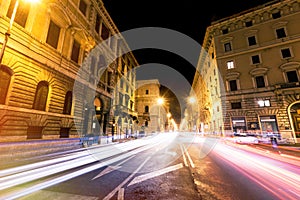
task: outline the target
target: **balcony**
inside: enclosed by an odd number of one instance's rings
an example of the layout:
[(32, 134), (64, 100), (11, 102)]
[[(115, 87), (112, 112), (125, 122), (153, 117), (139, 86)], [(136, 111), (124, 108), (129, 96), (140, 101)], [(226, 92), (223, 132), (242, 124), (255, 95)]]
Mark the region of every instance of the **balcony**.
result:
[(291, 83), (285, 83), (279, 84), (275, 86), (277, 89), (281, 89), (290, 88), (300, 87), (300, 82), (293, 82)]

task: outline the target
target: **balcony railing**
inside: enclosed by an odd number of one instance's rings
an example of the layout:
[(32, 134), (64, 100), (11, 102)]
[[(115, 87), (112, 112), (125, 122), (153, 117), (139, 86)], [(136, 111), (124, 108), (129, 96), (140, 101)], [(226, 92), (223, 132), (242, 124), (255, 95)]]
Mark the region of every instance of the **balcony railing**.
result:
[(293, 82), (291, 83), (284, 83), (276, 85), (276, 88), (279, 89), (292, 88), (296, 87), (300, 87), (300, 82)]

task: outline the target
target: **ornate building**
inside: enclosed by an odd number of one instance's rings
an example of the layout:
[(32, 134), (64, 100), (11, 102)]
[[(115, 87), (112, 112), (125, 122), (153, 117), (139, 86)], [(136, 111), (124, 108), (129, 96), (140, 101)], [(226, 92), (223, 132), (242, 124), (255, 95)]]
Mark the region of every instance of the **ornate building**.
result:
[(138, 118), (139, 126), (143, 128), (139, 131), (146, 131), (147, 133), (160, 132), (165, 130), (165, 125), (167, 118), (167, 114), (169, 110), (169, 105), (168, 107), (167, 101), (160, 96), (160, 82), (156, 79), (149, 80), (136, 80), (136, 95), (135, 93), (136, 100), (136, 110), (138, 114)]
[(131, 53), (127, 53), (117, 59), (119, 59), (117, 68), (116, 72), (117, 76), (117, 85), (116, 83), (114, 98), (112, 107), (114, 111), (113, 125), (114, 129), (113, 132), (117, 134), (117, 137), (122, 138), (132, 136), (137, 129), (136, 124), (137, 118), (137, 114), (135, 110), (135, 100), (136, 78), (135, 68), (138, 64), (134, 57)]
[[(130, 69), (137, 63), (133, 55), (129, 53), (122, 57), (116, 59), (116, 55), (121, 55), (120, 51), (128, 52), (128, 47), (125, 40), (120, 36), (117, 28), (105, 8), (101, 0), (69, 0), (63, 1), (41, 0), (34, 4), (30, 4), (25, 1), (18, 1), (18, 6), (15, 0), (0, 0), (0, 38), (1, 48), (5, 50), (0, 69), (0, 141), (20, 141), (30, 139), (49, 139), (79, 137), (89, 134), (100, 135), (106, 135), (111, 134), (112, 121), (115, 107), (112, 107), (114, 97), (117, 93), (115, 87), (120, 78), (119, 69), (125, 66)], [(130, 105), (133, 105), (133, 96), (135, 77), (133, 70), (126, 81), (130, 88)], [(123, 62), (124, 58), (134, 64), (130, 65)], [(6, 49), (2, 47), (7, 40)], [(124, 102), (128, 103), (128, 97)]]
[[(287, 0), (283, 1), (274, 1), (243, 12), (214, 22), (207, 28), (202, 47), (206, 50), (207, 55), (199, 58), (206, 59), (205, 64), (199, 66), (201, 75), (205, 81), (212, 100), (214, 102), (212, 94), (216, 93), (219, 99), (218, 103), (219, 109), (223, 116), (223, 128), (219, 129), (226, 134), (231, 134), (234, 132), (247, 132), (258, 133), (264, 135), (271, 133), (280, 133), (282, 138), (292, 138), (299, 142), (300, 138), (300, 60), (300, 3), (296, 0)], [(214, 110), (214, 105), (209, 109)], [(218, 86), (215, 92), (213, 88)]]

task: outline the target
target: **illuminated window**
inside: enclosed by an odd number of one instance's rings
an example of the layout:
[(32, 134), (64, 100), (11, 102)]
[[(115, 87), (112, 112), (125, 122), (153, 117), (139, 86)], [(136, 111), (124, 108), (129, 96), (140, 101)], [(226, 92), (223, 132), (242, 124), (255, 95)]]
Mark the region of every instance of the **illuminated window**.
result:
[(258, 103), (259, 107), (270, 107), (270, 100), (260, 100), (256, 103)]
[(5, 104), (6, 98), (8, 91), (11, 79), (12, 74), (9, 69), (9, 68), (6, 67), (2, 65), (0, 69), (0, 104)]
[(35, 97), (33, 105), (33, 109), (45, 111), (46, 107), (47, 100), (49, 88), (48, 86), (48, 82), (44, 81), (42, 81), (38, 83), (35, 95)]
[(236, 68), (234, 66), (234, 62), (232, 61), (228, 61), (227, 64), (227, 69), (231, 69)]
[(59, 37), (61, 28), (51, 20), (50, 21), (50, 22), (47, 36), (46, 43), (50, 45), (54, 48), (57, 49)]

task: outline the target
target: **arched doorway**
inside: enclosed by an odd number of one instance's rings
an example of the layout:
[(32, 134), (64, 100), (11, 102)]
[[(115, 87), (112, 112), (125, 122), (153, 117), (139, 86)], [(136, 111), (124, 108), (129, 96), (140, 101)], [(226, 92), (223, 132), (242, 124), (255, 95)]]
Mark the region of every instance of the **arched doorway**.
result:
[(290, 123), (292, 127), (293, 135), (294, 138), (299, 141), (300, 139), (300, 101), (299, 101), (292, 103), (289, 107), (288, 111), (290, 120)]
[(102, 135), (103, 129), (102, 123), (103, 119), (102, 121), (103, 115), (103, 105), (101, 101), (97, 96), (94, 100), (95, 116), (93, 122), (93, 133), (97, 135)]

